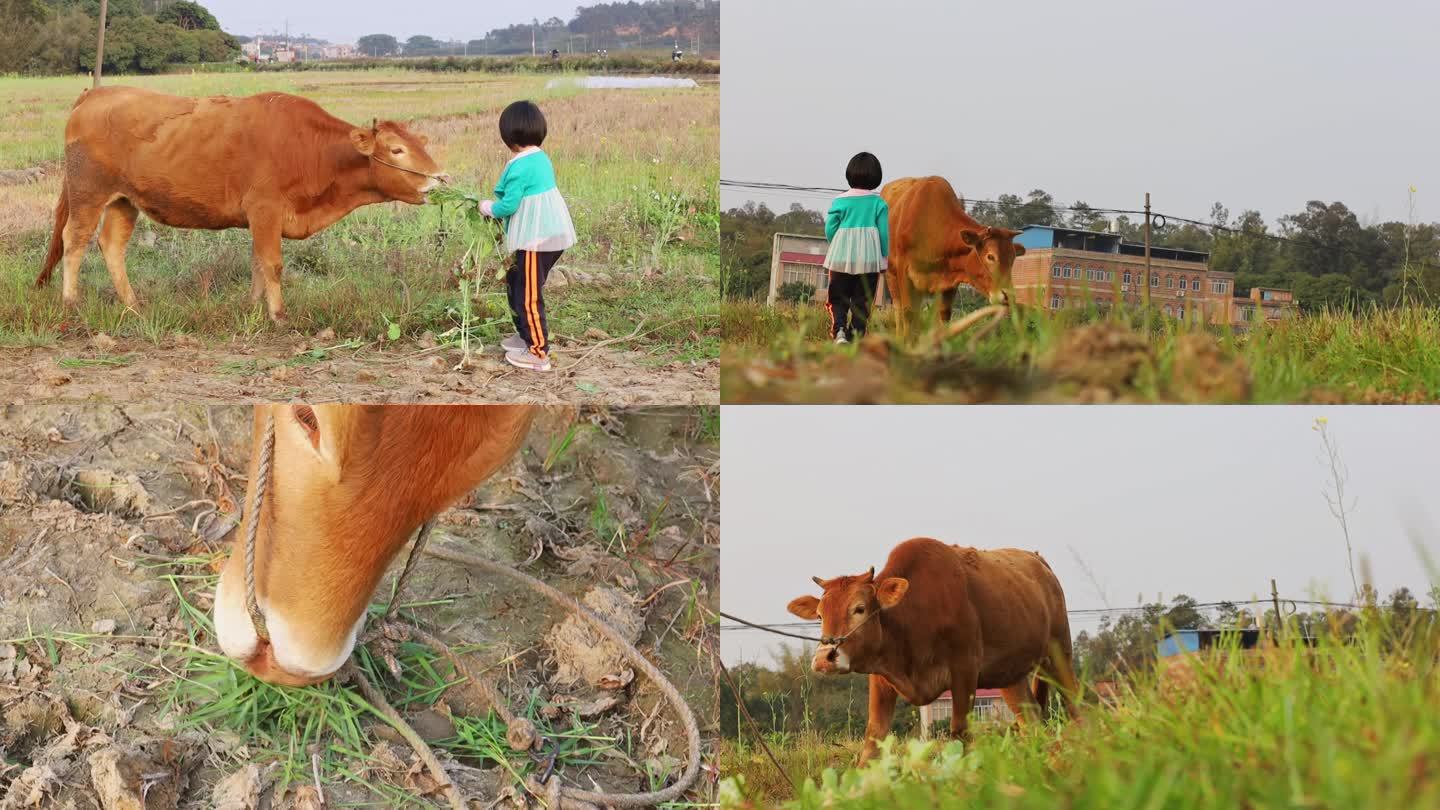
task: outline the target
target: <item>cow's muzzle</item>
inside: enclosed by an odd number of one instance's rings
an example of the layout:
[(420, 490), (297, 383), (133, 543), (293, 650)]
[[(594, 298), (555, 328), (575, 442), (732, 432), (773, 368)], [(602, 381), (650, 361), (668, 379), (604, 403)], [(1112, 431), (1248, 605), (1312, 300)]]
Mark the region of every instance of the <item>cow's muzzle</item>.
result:
[(812, 662), (812, 667), (815, 672), (823, 674), (844, 674), (850, 671), (848, 656), (842, 651), (838, 645), (821, 645), (817, 649)]

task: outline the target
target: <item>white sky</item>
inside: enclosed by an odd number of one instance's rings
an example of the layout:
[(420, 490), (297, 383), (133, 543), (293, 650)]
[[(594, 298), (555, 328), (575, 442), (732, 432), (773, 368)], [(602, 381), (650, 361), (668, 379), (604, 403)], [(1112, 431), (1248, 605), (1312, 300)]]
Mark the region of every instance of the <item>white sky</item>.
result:
[[(1060, 577), (1069, 608), (1124, 607), (1185, 593), (1203, 602), (1266, 596), (1273, 576), (1283, 597), (1304, 598), (1323, 594), (1347, 602), (1351, 593), (1342, 536), (1320, 493), (1328, 480), (1313, 419), (1324, 414), (1341, 447), (1358, 507), (1350, 517), (1357, 556), (1364, 554), (1382, 597), (1403, 584), (1423, 599), (1430, 584), (1410, 535), (1421, 536), (1432, 558), (1440, 562), (1440, 511), (1433, 498), (1440, 471), (1440, 407), (1192, 406), (954, 406), (723, 406), (725, 489), (722, 501), (721, 610), (761, 623), (795, 621), (784, 609), (790, 598), (819, 591), (809, 578), (878, 571), (895, 543), (919, 535), (982, 548), (1011, 546), (1040, 551)], [(724, 661), (765, 660), (780, 638), (752, 631), (721, 633)], [(1096, 574), (1103, 597), (1077, 563), (1076, 554)], [(1075, 621), (1071, 633), (1094, 627), (1094, 620)]]
[[(1407, 218), (1407, 187), (1418, 186), (1416, 221), (1440, 221), (1440, 111), (1434, 85), (1440, 74), (1440, 3), (1417, 0), (1322, 0), (1282, 3), (1224, 0), (1197, 2), (1018, 0), (1001, 4), (956, 3), (951, 0), (728, 0), (722, 7), (725, 89), (722, 99), (722, 178), (826, 187), (844, 186), (844, 165), (857, 150), (876, 152), (888, 178), (940, 173), (971, 200), (1044, 188), (1066, 206), (1079, 199), (1098, 207), (1139, 209), (1148, 190), (1158, 211), (1207, 220), (1212, 202), (1220, 200), (1234, 213), (1257, 207), (1269, 221), (1302, 210), (1307, 200), (1344, 201), (1363, 221)], [(721, 201), (727, 209), (752, 198), (784, 211), (793, 200), (823, 209), (828, 197), (726, 190)]]

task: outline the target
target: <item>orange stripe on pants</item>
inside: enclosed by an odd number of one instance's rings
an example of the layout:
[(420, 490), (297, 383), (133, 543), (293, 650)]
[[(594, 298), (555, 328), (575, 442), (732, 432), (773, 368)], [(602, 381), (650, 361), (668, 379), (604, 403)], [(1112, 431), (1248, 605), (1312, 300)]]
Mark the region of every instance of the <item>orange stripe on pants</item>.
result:
[(527, 252), (526, 275), (525, 279), (526, 287), (525, 295), (527, 318), (529, 319), (532, 343), (532, 352), (541, 357), (546, 355), (546, 339), (538, 311), (538, 297), (539, 293), (538, 272), (538, 252), (531, 251)]

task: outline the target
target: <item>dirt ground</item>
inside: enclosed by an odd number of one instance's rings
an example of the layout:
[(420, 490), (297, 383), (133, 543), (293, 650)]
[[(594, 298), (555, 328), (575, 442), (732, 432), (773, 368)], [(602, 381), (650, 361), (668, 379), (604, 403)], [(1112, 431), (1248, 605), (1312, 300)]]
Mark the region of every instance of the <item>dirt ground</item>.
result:
[[(9, 405), (0, 410), (0, 808), (320, 808), (310, 785), (278, 786), (274, 764), (235, 734), (182, 725), (188, 706), (167, 706), (166, 696), (178, 677), (176, 653), (189, 641), (178, 590), (191, 605), (209, 611), (214, 571), (229, 549), (230, 536), (214, 537), (243, 500), (249, 451), (249, 406), (134, 404)], [(714, 802), (713, 742), (717, 733), (713, 610), (718, 606), (719, 450), (717, 409), (582, 409), (546, 408), (518, 458), (438, 520), (432, 541), (514, 564), (577, 597), (608, 586), (640, 632), (637, 646), (670, 676), (694, 710), (706, 740), (707, 764), (691, 801)], [(633, 761), (680, 771), (685, 753), (683, 730), (642, 675), (618, 691), (601, 693), (584, 680), (567, 685), (562, 676), (578, 664), (564, 648), (545, 639), (565, 618), (562, 612), (508, 581), (494, 581), (427, 556), (409, 582), (407, 600), (444, 600), (406, 612), (464, 649), (476, 671), (498, 666), (501, 689), (516, 706), (532, 695), (555, 713), (605, 697), (619, 698), (596, 722), (628, 755), (560, 771), (567, 784), (633, 791), (639, 785)], [(385, 757), (360, 757), (341, 774), (328, 771), (320, 777), (329, 805), (384, 806), (371, 782), (411, 788), (419, 770), (407, 746), (391, 744)], [(470, 791), (473, 807), (490, 807), (508, 781), (504, 771), (442, 756), (455, 779)], [(451, 687), (442, 700), (460, 716), (468, 706), (461, 688)], [(371, 719), (366, 724), (377, 747), (391, 739), (390, 728)], [(203, 632), (193, 643), (215, 649)]]
[(173, 401), (224, 402), (302, 398), (314, 401), (603, 403), (611, 406), (713, 404), (719, 402), (719, 360), (657, 363), (645, 354), (614, 346), (557, 345), (551, 373), (526, 372), (506, 365), (497, 347), (487, 346), (464, 370), (456, 370), (462, 356), (458, 350), (419, 347), (330, 349), (325, 341), (298, 337), (240, 340), (206, 347), (190, 339), (171, 339), (159, 345), (136, 339), (70, 338), (48, 348), (0, 349), (0, 402), (90, 401), (95, 402)]

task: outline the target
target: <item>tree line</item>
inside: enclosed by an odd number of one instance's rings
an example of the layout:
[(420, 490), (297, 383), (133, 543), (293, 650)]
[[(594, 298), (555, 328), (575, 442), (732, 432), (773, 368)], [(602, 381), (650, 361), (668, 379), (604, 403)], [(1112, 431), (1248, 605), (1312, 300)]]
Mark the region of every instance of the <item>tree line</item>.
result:
[(717, 49), (720, 35), (719, 0), (632, 0), (578, 7), (574, 18), (567, 22), (555, 16), (543, 21), (538, 18), (489, 31), (484, 37), (465, 41), (416, 34), (403, 41), (392, 34), (382, 33), (369, 34), (357, 40), (357, 48), (364, 55), (374, 57), (396, 56), (503, 55), (530, 54), (532, 50), (548, 54), (552, 49), (567, 53), (588, 53), (601, 49), (668, 48), (678, 40), (683, 50), (697, 39), (705, 49)]
[[(109, 73), (152, 73), (162, 71), (167, 65), (230, 61), (240, 52), (236, 38), (223, 31), (213, 14), (199, 3), (178, 0), (108, 0), (107, 11), (104, 70)], [(0, 0), (0, 72), (34, 75), (70, 74), (90, 71), (94, 68), (100, 0)]]
[[(1151, 244), (1208, 252), (1210, 269), (1235, 273), (1237, 295), (1257, 286), (1293, 289), (1302, 310), (1355, 309), (1373, 304), (1393, 306), (1405, 301), (1440, 305), (1440, 223), (1385, 222), (1365, 224), (1342, 202), (1309, 201), (1302, 211), (1282, 216), (1273, 228), (1258, 211), (1249, 208), (1234, 216), (1223, 204), (1215, 202), (1205, 225), (1167, 221), (1152, 228)], [(761, 298), (768, 288), (771, 235), (778, 230), (809, 234), (823, 234), (823, 213), (795, 204), (782, 215), (752, 202), (723, 213), (724, 252), (722, 256), (727, 295), (737, 298)], [(982, 223), (1017, 229), (1032, 224), (1115, 231), (1129, 241), (1143, 242), (1143, 218), (1121, 215), (1111, 219), (1082, 201), (1063, 207), (1047, 191), (1036, 189), (1025, 195), (1003, 194), (996, 200), (970, 203), (966, 209)]]

